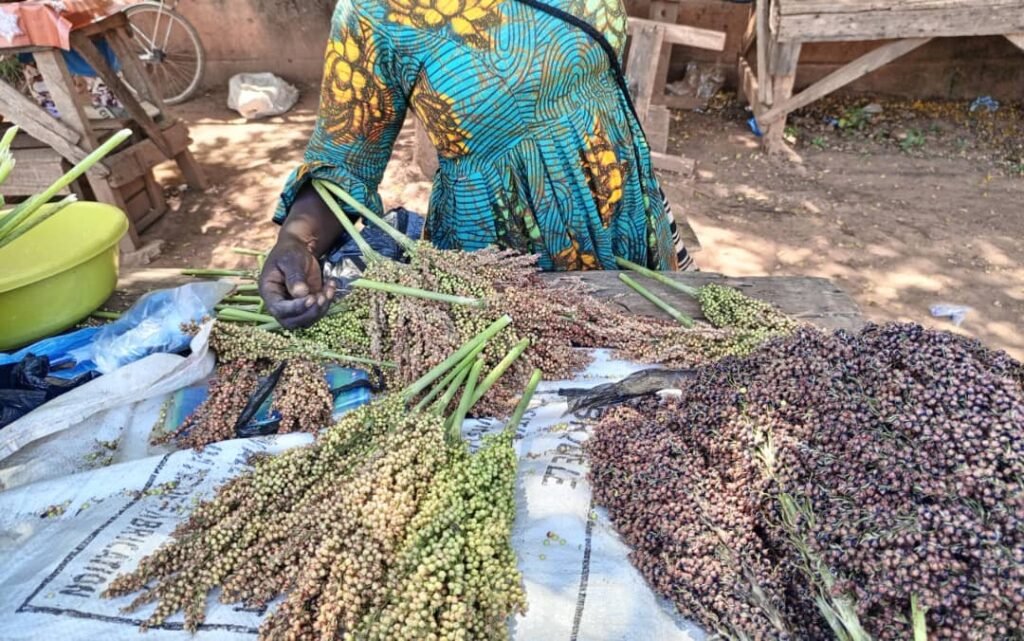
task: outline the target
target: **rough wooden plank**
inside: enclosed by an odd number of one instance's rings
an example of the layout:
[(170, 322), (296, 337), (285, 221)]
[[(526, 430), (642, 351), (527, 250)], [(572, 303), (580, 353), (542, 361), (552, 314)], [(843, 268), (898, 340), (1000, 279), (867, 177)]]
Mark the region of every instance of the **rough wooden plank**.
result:
[(764, 114), (758, 117), (758, 121), (762, 126), (784, 117), (790, 112), (808, 105), (867, 74), (922, 46), (930, 40), (929, 38), (914, 38), (888, 43), (878, 48), (844, 66), (798, 94), (780, 104), (776, 104)]
[(781, 15), (820, 13), (897, 12), (908, 10), (945, 9), (964, 7), (973, 8), (983, 11), (987, 8), (998, 7), (1024, 7), (1024, 1), (1019, 0), (859, 0), (779, 0)]
[[(809, 277), (753, 277), (733, 278), (707, 272), (667, 273), (670, 278), (695, 287), (710, 283), (715, 283), (735, 287), (751, 296), (778, 306), (784, 312), (824, 329), (838, 329), (857, 330), (866, 322), (856, 304), (844, 291), (827, 279)], [(142, 295), (154, 289), (172, 287), (194, 281), (192, 277), (182, 276), (179, 269), (163, 268), (123, 268), (120, 273), (117, 289), (105, 305), (105, 309), (120, 310), (126, 309)], [(561, 278), (579, 278), (591, 286), (593, 295), (602, 300), (611, 301), (628, 313), (662, 318), (663, 313), (618, 280), (618, 272), (609, 271), (571, 273), (548, 273), (541, 276), (546, 280), (557, 280)], [(698, 319), (703, 318), (695, 301), (680, 293), (644, 278), (640, 277), (644, 285), (676, 306), (682, 311)]]
[(104, 57), (91, 39), (76, 30), (71, 35), (71, 41), (75, 50), (94, 70), (136, 123), (146, 134), (149, 139), (170, 159), (174, 156), (158, 125), (141, 104), (132, 91), (111, 68)]
[(785, 16), (781, 20), (777, 37), (779, 41), (819, 42), (993, 35), (1024, 32), (1024, 8), (1016, 6), (994, 7), (975, 6), (935, 10), (909, 10), (835, 14), (820, 13)]
[(163, 102), (161, 93), (153, 83), (151, 75), (147, 73), (144, 66), (139, 58), (137, 51), (129, 42), (129, 36), (134, 37), (131, 29), (113, 29), (107, 35), (107, 40), (121, 64), (123, 74), (142, 100), (147, 101), (158, 109), (161, 114), (166, 113), (166, 107)]
[[(679, 4), (677, 0), (653, 0), (650, 6), (648, 18), (654, 21), (670, 25), (676, 24), (679, 12)], [(658, 104), (658, 98), (664, 96), (670, 62), (672, 47), (671, 43), (664, 43), (658, 61), (655, 79), (654, 95), (654, 103)]]
[(204, 190), (208, 187), (208, 183), (200, 166), (194, 157), (190, 149), (188, 148), (174, 155), (174, 159), (189, 186), (198, 190)]
[(34, 61), (45, 83), (61, 121), (76, 132), (80, 137), (80, 142), (89, 149), (95, 148), (98, 142), (90, 127), (82, 102), (74, 88), (74, 80), (59, 49), (48, 49), (35, 54)]
[[(72, 163), (79, 163), (89, 153), (77, 145), (82, 136), (53, 118), (39, 106), (6, 83), (0, 81), (0, 111), (8, 121), (18, 125), (24, 132), (51, 147)], [(89, 172), (101, 177), (108, 175), (109, 171), (103, 163), (97, 163)]]
[(702, 109), (707, 106), (708, 101), (692, 95), (685, 95), (681, 96), (669, 94), (658, 95), (656, 92), (651, 101), (651, 105), (661, 105), (669, 109), (684, 110), (693, 110)]
[[(47, 188), (57, 179), (65, 173), (63, 158), (55, 151), (47, 147), (29, 148), (13, 149), (16, 167), (0, 186), (0, 191), (6, 199), (17, 196), (29, 196), (39, 193)], [(66, 188), (59, 193), (63, 194), (70, 193)]]
[(755, 116), (759, 118), (765, 110), (764, 106), (759, 102), (759, 85), (758, 80), (746, 59), (740, 58), (738, 66), (738, 76), (740, 80), (740, 90)]
[(658, 170), (667, 171), (686, 177), (693, 176), (695, 169), (695, 160), (681, 155), (672, 155), (652, 151), (650, 155), (653, 167)]
[(1023, 51), (1024, 51), (1024, 33), (1018, 33), (1016, 34), (1006, 34), (1005, 37), (1012, 43)]
[(663, 25), (652, 23), (634, 30), (625, 71), (626, 81), (631, 92), (636, 113), (642, 125), (646, 124), (648, 113), (656, 83), (657, 61), (664, 39), (665, 30)]
[[(79, 97), (73, 89), (74, 83), (61, 51), (57, 49), (48, 49), (34, 54), (36, 64), (46, 84), (62, 122), (81, 136), (80, 144), (90, 150), (96, 148), (99, 142), (95, 134), (91, 129)], [(119, 193), (112, 188), (105, 177), (91, 173), (84, 176), (91, 190), (98, 201), (110, 204), (124, 210), (125, 204)], [(128, 236), (134, 243), (135, 238), (134, 231), (130, 228)]]
[(802, 47), (801, 43), (780, 43), (773, 49), (773, 56), (770, 62), (770, 73), (777, 76), (794, 75), (796, 72)]
[(750, 51), (753, 46), (756, 39), (757, 31), (757, 14), (752, 6), (749, 13), (747, 25), (741, 40), (740, 55), (745, 57)]
[(725, 51), (726, 33), (719, 31), (675, 24), (664, 24), (647, 19), (630, 17), (628, 21), (629, 34), (634, 37), (637, 31), (644, 28), (654, 26), (660, 26), (664, 28), (664, 42), (669, 44), (686, 46), (715, 51)]
[[(142, 176), (155, 166), (169, 160), (167, 156), (157, 148), (151, 140), (145, 139), (113, 155), (107, 159), (111, 174), (109, 179), (111, 184), (116, 187), (120, 187)], [(172, 154), (176, 155), (187, 150), (191, 141), (185, 124), (179, 121), (164, 130), (164, 135), (171, 148)]]
[(655, 152), (663, 153), (668, 149), (669, 132), (671, 121), (671, 115), (667, 107), (657, 105), (653, 105), (649, 107), (644, 129), (650, 149)]
[[(762, 122), (763, 135), (762, 142), (766, 151), (773, 154), (785, 150), (784, 134), (788, 111), (774, 120), (767, 120), (767, 116), (758, 120)], [(773, 76), (773, 104), (784, 104), (792, 95), (796, 77), (795, 72), (785, 75), (779, 75)]]
[(769, 53), (769, 39), (768, 0), (756, 0), (756, 57), (758, 86), (757, 101), (762, 105), (771, 105), (771, 82), (768, 69)]
[(439, 168), (439, 163), (436, 149), (429, 137), (423, 124), (417, 118), (413, 120), (414, 132), (414, 161), (420, 169), (424, 177), (429, 180), (433, 179)]
[[(808, 277), (763, 277), (729, 278), (718, 273), (668, 273), (670, 278), (695, 287), (710, 283), (715, 283), (735, 287), (752, 297), (774, 304), (787, 314), (825, 329), (839, 329), (856, 330), (863, 326), (865, 321), (856, 303), (836, 285), (827, 279)], [(628, 313), (665, 318), (663, 313), (621, 282), (614, 271), (594, 271), (569, 275), (579, 278), (592, 287), (594, 296), (602, 300), (612, 301)], [(670, 302), (681, 311), (697, 319), (703, 319), (698, 303), (688, 296), (645, 278), (640, 277), (641, 282), (657, 295)], [(544, 279), (556, 279), (567, 274), (543, 274)]]
[(703, 248), (696, 233), (685, 216), (676, 215), (676, 222), (678, 231), (681, 239), (687, 251), (691, 256), (703, 250)]

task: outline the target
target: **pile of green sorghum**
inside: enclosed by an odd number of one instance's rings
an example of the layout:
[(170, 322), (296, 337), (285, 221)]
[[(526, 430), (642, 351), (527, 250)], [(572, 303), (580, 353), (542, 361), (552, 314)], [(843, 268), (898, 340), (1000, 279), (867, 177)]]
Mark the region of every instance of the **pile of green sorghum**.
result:
[[(632, 560), (658, 591), (674, 601), (681, 611), (727, 638), (902, 640), (923, 632), (931, 639), (1024, 639), (1024, 402), (1019, 363), (972, 340), (911, 325), (894, 324), (826, 335), (805, 327), (742, 358), (727, 358), (700, 370), (678, 401), (648, 401), (611, 412), (600, 422), (588, 447), (597, 502), (607, 507), (618, 530), (633, 547)], [(915, 613), (922, 625), (911, 628)]]

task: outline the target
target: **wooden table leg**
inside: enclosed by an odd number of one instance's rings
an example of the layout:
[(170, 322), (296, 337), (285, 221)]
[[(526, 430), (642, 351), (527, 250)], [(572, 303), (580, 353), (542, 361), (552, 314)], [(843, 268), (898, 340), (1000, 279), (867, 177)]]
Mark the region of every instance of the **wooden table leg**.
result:
[(175, 161), (181, 171), (188, 185), (194, 189), (203, 190), (208, 187), (208, 183), (200, 166), (194, 157), (190, 149), (186, 149), (173, 157)]
[(75, 50), (93, 69), (103, 81), (133, 119), (157, 148), (169, 158), (173, 157), (170, 146), (164, 137), (160, 128), (145, 110), (130, 89), (121, 80), (108, 64), (105, 58), (91, 39), (77, 32), (72, 32), (71, 41)]
[[(98, 141), (91, 129), (87, 118), (74, 90), (73, 78), (60, 51), (55, 48), (34, 53), (35, 63), (42, 76), (62, 122), (80, 135), (82, 144), (91, 150), (98, 146)], [(127, 214), (127, 208), (119, 192), (111, 187), (106, 178), (91, 173), (85, 175), (90, 189), (97, 200), (116, 206)], [(134, 225), (130, 225), (126, 236), (133, 249), (139, 244), (139, 239)]]
[(149, 73), (148, 74), (131, 43), (130, 33), (120, 29), (113, 29), (106, 35), (107, 41), (121, 65), (123, 74), (141, 99), (153, 105), (167, 118), (167, 111), (161, 95), (153, 83)]
[[(792, 96), (801, 47), (801, 43), (793, 43), (777, 43), (773, 49), (774, 56), (770, 64), (769, 72), (772, 77), (772, 105), (782, 104)], [(784, 150), (784, 132), (789, 112), (785, 112), (775, 119), (764, 123), (766, 127), (763, 140), (766, 151), (773, 154)]]
[(651, 105), (656, 83), (657, 62), (664, 42), (664, 26), (655, 24), (644, 24), (633, 30), (629, 54), (625, 67), (626, 80), (630, 90), (635, 92), (633, 99), (635, 109), (642, 126), (646, 124), (648, 112)]
[[(115, 54), (121, 62), (124, 74), (143, 100), (153, 104), (165, 118), (164, 127), (173, 121), (169, 116), (161, 95), (131, 45), (129, 37), (130, 32), (120, 29), (109, 31), (107, 38)], [(200, 190), (205, 189), (208, 185), (203, 172), (190, 150), (186, 149), (173, 157), (190, 187)]]
[[(664, 43), (658, 59), (654, 89), (652, 99), (652, 104), (665, 104), (666, 87), (670, 66), (672, 47), (671, 43)], [(673, 25), (677, 22), (679, 11), (679, 0), (652, 0), (649, 12), (649, 19)]]
[[(89, 153), (78, 144), (83, 140), (82, 135), (58, 120), (6, 82), (0, 82), (0, 111), (8, 121), (19, 126), (25, 133), (49, 146), (70, 162), (77, 163), (84, 159)], [(105, 176), (109, 174), (106, 168), (99, 164), (94, 166), (90, 173)]]

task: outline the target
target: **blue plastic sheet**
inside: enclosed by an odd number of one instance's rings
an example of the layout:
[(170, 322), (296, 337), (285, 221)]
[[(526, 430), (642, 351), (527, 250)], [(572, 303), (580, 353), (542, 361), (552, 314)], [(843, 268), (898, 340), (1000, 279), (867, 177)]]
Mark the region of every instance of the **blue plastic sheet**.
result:
[(89, 327), (39, 341), (16, 352), (8, 354), (0, 354), (0, 366), (20, 362), (30, 354), (40, 357), (48, 357), (52, 369), (49, 376), (64, 379), (71, 380), (96, 369), (95, 364), (88, 358), (77, 360), (90, 350), (91, 343), (100, 328)]

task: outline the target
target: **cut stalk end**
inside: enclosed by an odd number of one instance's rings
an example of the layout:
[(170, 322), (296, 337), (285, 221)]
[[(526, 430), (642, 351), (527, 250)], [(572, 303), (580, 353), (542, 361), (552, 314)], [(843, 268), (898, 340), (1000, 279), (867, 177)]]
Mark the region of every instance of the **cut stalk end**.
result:
[(639, 294), (671, 317), (685, 327), (689, 328), (693, 327), (694, 323), (693, 319), (679, 311), (675, 308), (625, 274), (620, 272), (619, 279)]

